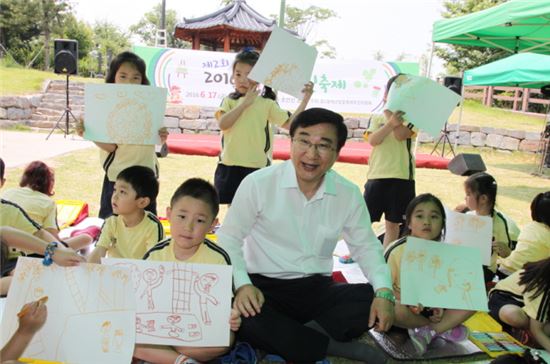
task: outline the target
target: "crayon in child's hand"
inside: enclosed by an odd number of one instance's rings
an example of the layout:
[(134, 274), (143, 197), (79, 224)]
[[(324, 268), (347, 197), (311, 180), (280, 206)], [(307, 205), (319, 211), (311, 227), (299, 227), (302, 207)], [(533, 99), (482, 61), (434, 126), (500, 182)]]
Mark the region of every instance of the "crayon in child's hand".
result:
[[(32, 305), (27, 305), (29, 306), (25, 306), (17, 315), (19, 319), (20, 318), (22, 317), (30, 310), (31, 306)], [(45, 304), (48, 300), (48, 296), (44, 296), (37, 300), (38, 305)]]

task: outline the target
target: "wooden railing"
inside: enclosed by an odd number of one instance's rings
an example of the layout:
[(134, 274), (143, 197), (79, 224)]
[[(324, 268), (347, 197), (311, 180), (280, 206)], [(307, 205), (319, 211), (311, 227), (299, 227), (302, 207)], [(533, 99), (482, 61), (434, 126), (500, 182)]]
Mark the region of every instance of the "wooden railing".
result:
[[(550, 99), (542, 99), (542, 94), (539, 89), (535, 89), (512, 87), (479, 86), (464, 86), (465, 93), (464, 96), (467, 99), (476, 99), (481, 101), (485, 105), (490, 107), (494, 106), (494, 100), (508, 101), (512, 102), (512, 110), (519, 111), (527, 113), (530, 112), (529, 107), (530, 104), (550, 105)], [(539, 115), (544, 116), (544, 113), (538, 113)], [(513, 96), (509, 95), (513, 92)]]

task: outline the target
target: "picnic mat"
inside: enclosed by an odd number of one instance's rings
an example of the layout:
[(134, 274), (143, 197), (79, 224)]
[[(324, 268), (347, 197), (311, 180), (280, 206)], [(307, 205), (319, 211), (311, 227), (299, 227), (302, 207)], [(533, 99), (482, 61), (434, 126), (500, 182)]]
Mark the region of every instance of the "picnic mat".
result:
[(438, 359), (466, 357), (479, 355), (481, 359), (486, 356), (475, 344), (468, 340), (459, 343), (449, 342), (441, 338), (435, 338), (430, 344), (426, 353), (422, 357), (417, 354), (406, 330), (394, 327), (387, 333), (379, 333), (373, 330), (369, 330), (369, 334), (382, 350), (383, 349), (387, 355), (396, 360), (404, 361), (411, 360), (433, 360)]

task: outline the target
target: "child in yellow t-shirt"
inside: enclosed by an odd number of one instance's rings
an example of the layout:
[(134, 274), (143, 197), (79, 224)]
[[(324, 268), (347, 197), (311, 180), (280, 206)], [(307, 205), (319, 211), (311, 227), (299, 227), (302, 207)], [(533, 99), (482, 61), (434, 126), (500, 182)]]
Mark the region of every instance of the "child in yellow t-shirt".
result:
[(489, 308), (491, 316), (501, 323), (506, 330), (513, 328), (527, 330), (537, 343), (541, 345), (546, 351), (550, 351), (550, 257), (542, 260), (525, 264), (522, 270), (517, 271), (508, 277), (498, 282), (489, 295)]
[(164, 231), (162, 225), (156, 216), (145, 209), (158, 194), (159, 184), (153, 171), (147, 167), (139, 166), (134, 166), (125, 169), (118, 175), (111, 200), (114, 214), (105, 220), (96, 247), (89, 257), (88, 262), (93, 263), (100, 263), (102, 257), (108, 256), (116, 258), (141, 259), (147, 250), (159, 241), (164, 240)]
[[(229, 256), (221, 247), (206, 238), (206, 234), (212, 230), (219, 210), (219, 200), (216, 190), (209, 182), (196, 178), (188, 180), (179, 186), (172, 197), (166, 213), (171, 225), (171, 233), (172, 237), (158, 243), (145, 254), (144, 260), (213, 264), (231, 264)], [(202, 362), (211, 360), (227, 352), (230, 347), (167, 347), (147, 345), (136, 345), (134, 356), (147, 362), (164, 363), (182, 363), (189, 358)], [(230, 318), (231, 336), (231, 342), (235, 341), (233, 332), (240, 327), (241, 320), (238, 311), (232, 309)]]
[(519, 233), (519, 230), (514, 222), (495, 209), (497, 190), (497, 184), (494, 178), (489, 174), (485, 172), (478, 172), (468, 177), (464, 183), (465, 195), (465, 204), (471, 213), (481, 216), (490, 216), (493, 220), (493, 232), (491, 261), (489, 266), (483, 266), (485, 282), (489, 282), (493, 280), (497, 271), (497, 260), (499, 257), (504, 258), (509, 256), (517, 241)]
[(522, 268), (525, 263), (537, 261), (550, 256), (550, 191), (539, 193), (532, 201), (530, 205), (532, 222), (528, 223), (522, 230), (518, 238), (518, 242), (515, 248), (509, 256), (499, 260), (499, 271), (504, 274), (508, 275)]
[[(461, 341), (467, 339), (468, 329), (461, 324), (475, 313), (474, 311), (451, 309), (412, 307), (400, 304), (400, 270), (402, 257), (407, 241), (405, 237), (391, 244), (385, 252), (385, 257), (391, 270), (393, 289), (396, 297), (394, 325), (400, 327), (408, 329), (409, 334), (417, 352), (421, 355), (425, 353), (430, 342), (437, 336), (450, 341)], [(440, 200), (432, 194), (426, 193), (417, 196), (408, 205), (405, 211), (407, 235), (427, 240), (440, 241), (445, 228), (445, 210)]]
[(253, 50), (243, 50), (237, 54), (234, 61), (232, 78), (235, 86), (235, 91), (223, 99), (222, 103), (215, 115), (222, 133), (222, 150), (220, 156), (220, 161), (215, 172), (215, 186), (219, 194), (221, 204), (230, 204), (241, 181), (249, 174), (256, 170), (270, 165), (272, 160), (273, 138), (272, 126), (276, 125), (288, 129), (295, 115), (304, 110), (313, 93), (313, 85), (310, 81), (303, 89), (304, 97), (292, 115), (288, 111), (281, 109), (275, 100), (276, 96), (271, 88), (265, 86), (260, 98), (257, 82), (248, 79), (249, 74), (259, 58), (259, 53)]

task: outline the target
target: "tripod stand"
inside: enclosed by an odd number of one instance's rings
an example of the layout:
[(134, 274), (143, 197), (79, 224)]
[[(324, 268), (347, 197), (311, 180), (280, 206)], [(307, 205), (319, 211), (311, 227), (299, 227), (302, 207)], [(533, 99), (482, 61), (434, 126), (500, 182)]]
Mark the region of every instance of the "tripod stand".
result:
[[(66, 105), (65, 109), (63, 113), (57, 121), (53, 128), (51, 130), (46, 138), (47, 141), (51, 135), (56, 129), (61, 129), (64, 133), (65, 138), (69, 133), (69, 122), (70, 124), (69, 116), (71, 116), (76, 123), (78, 121), (72, 112), (69, 103), (69, 72), (66, 75)], [(65, 128), (59, 125), (65, 118)]]
[(442, 142), (442, 146), (441, 157), (445, 157), (445, 146), (447, 142), (448, 144), (451, 152), (454, 158), (455, 154), (455, 153), (451, 142), (449, 138), (449, 133), (451, 132), (447, 130), (447, 122), (445, 122), (444, 127), (439, 138), (430, 154), (433, 155), (434, 153), (437, 149), (440, 143)]

